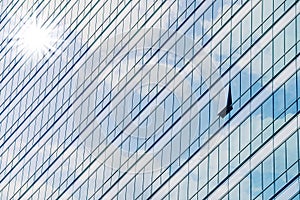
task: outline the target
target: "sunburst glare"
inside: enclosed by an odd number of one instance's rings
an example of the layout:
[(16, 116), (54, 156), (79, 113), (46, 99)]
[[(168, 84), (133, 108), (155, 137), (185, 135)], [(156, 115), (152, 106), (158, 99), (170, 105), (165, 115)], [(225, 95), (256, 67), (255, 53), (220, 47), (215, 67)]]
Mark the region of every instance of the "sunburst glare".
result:
[(25, 23), (24, 23), (19, 32), (16, 36), (17, 45), (23, 53), (27, 56), (38, 56), (39, 58), (45, 56), (50, 55), (50, 53), (57, 51), (56, 45), (59, 39), (55, 36), (54, 32), (54, 28), (48, 25), (42, 23), (42, 21), (39, 21), (36, 16), (29, 18), (29, 20)]

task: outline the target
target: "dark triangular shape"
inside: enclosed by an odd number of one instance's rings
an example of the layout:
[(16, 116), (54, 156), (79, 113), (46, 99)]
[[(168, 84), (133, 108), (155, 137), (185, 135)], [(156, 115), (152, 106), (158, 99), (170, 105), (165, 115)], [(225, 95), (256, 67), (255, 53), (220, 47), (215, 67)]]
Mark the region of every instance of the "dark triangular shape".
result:
[(228, 94), (227, 103), (227, 107), (231, 107), (232, 109), (232, 98), (231, 89), (231, 85), (229, 85)]
[(232, 96), (231, 91), (231, 87), (229, 84), (228, 95), (227, 100), (227, 104), (225, 108), (219, 113), (219, 117), (220, 116), (223, 118), (233, 109), (232, 104)]

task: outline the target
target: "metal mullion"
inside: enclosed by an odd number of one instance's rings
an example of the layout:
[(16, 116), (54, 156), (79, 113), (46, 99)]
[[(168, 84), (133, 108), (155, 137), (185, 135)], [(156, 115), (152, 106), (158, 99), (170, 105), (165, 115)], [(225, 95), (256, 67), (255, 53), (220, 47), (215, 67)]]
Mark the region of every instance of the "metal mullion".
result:
[[(271, 94), (271, 96), (272, 96), (272, 95)], [(222, 127), (221, 126), (221, 128), (222, 128)], [(225, 139), (226, 139), (226, 138), (225, 137)]]
[[(14, 8), (16, 7), (19, 2), (18, 0), (6, 14), (2, 19), (2, 21), (8, 16), (13, 9)], [(1, 26), (0, 31), (2, 31), (7, 24), (10, 25), (9, 22), (10, 20), (8, 19), (6, 23)], [(26, 1), (24, 0), (18, 8), (12, 15), (17, 13), (17, 10), (21, 8)], [(2, 46), (4, 42), (6, 39), (4, 38), (0, 45)], [(41, 3), (34, 9), (36, 9), (43, 3)], [(38, 2), (37, 0), (36, 2), (34, 2), (33, 6)], [(34, 8), (32, 7), (28, 9), (28, 11)], [(10, 6), (13, 2), (12, 0), (11, 3), (9, 4)], [(28, 12), (24, 15), (26, 15), (30, 12)], [(3, 49), (1, 49), (0, 51), (1, 53)], [(5, 10), (7, 11), (7, 7)], [(50, 2), (46, 3), (49, 4), (49, 3)], [(1, 76), (2, 74), (2, 73), (0, 74)]]
[[(69, 13), (73, 8), (76, 3), (74, 3), (71, 8), (67, 11)], [(53, 21), (58, 17), (61, 12), (62, 14), (62, 9), (55, 18), (51, 20)], [(76, 23), (74, 21), (68, 28), (72, 26), (72, 25)], [(63, 20), (64, 19), (65, 19), (63, 16), (59, 22)], [(59, 56), (58, 58), (57, 57), (53, 63), (58, 59), (59, 59)], [(66, 47), (64, 50), (68, 49), (70, 47)], [(62, 36), (67, 32), (65, 32), (60, 36)], [(84, 13), (85, 10), (84, 10), (80, 13)], [(47, 72), (45, 72), (41, 75), (43, 75)], [(75, 38), (71, 41), (72, 43)], [(23, 79), (25, 80), (27, 76)], [(65, 8), (67, 5), (64, 6), (64, 7)], [(76, 28), (78, 25), (77, 23)], [(69, 33), (68, 38), (70, 35)], [(102, 5), (101, 9), (103, 7)], [(87, 25), (83, 26), (86, 27), (86, 26)], [(79, 34), (78, 32), (77, 36)], [(60, 47), (62, 45), (61, 43)], [(45, 64), (44, 62), (43, 66)], [(20, 70), (19, 68), (18, 72)], [(50, 82), (49, 86), (51, 84)], [(77, 53), (76, 56), (78, 53), (77, 51)], [(49, 17), (48, 19), (50, 19)], [(41, 63), (41, 60), (40, 61)]]
[[(5, 76), (2, 78), (1, 82), (5, 79), (8, 74), (14, 69), (15, 66), (16, 68), (16, 64), (13, 64), (15, 65), (4, 75), (4, 74), (4, 70), (1, 74), (2, 77), (3, 75)], [(17, 42), (15, 42), (11, 39), (10, 38), (9, 42), (14, 42), (14, 43), (5, 53), (3, 57), (2, 55), (2, 58), (9, 53), (12, 48), (13, 50), (13, 45)], [(22, 28), (18, 27), (18, 23), (12, 31), (17, 30), (17, 31), (22, 30), (20, 29)], [(45, 9), (45, 8), (50, 2), (49, 0), (48, 3), (41, 9)], [(22, 57), (19, 59), (17, 63), (21, 61), (24, 56), (20, 56)], [(20, 51), (17, 55), (23, 54), (21, 53), (25, 50)], [(13, 61), (13, 59), (7, 67), (10, 66), (11, 63), (15, 63)], [(24, 20), (20, 22), (23, 24), (25, 24)], [(4, 49), (1, 49), (0, 52), (1, 54)], [(61, 10), (58, 14), (57, 16), (63, 11)], [(65, 7), (67, 6), (69, 2), (64, 6)], [(18, 70), (15, 74), (20, 70), (19, 68)], [(52, 21), (57, 18), (55, 17)], [(39, 12), (39, 13), (40, 14), (42, 11)], [(29, 15), (28, 20), (30, 17)], [(37, 9), (39, 7), (38, 5)], [(3, 86), (2, 90), (4, 88)], [(62, 3), (59, 5), (60, 6)], [(50, 19), (49, 17), (48, 20)], [(8, 42), (7, 45), (9, 44)]]
[[(258, 151), (257, 149), (255, 152), (251, 153), (252, 154), (248, 156), (248, 159), (246, 159), (241, 163), (238, 165), (241, 166), (245, 161), (249, 160), (250, 157), (254, 155), (255, 155), (256, 151)], [(196, 195), (201, 189), (199, 189), (192, 197)], [(276, 132), (278, 132), (280, 130), (284, 127), (286, 126), (283, 126)], [(285, 125), (290, 121), (289, 119), (288, 122), (285, 122)], [(231, 174), (237, 170), (236, 168)], [(293, 118), (298, 116), (296, 115), (295, 114)], [(261, 145), (260, 148), (264, 146), (265, 145)], [(248, 174), (244, 177), (246, 177), (250, 174)], [(268, 139), (265, 143), (268, 141), (269, 141)], [(223, 181), (227, 179), (225, 177), (225, 179)], [(230, 175), (229, 173), (228, 178)], [(261, 164), (263, 162), (262, 160)], [(251, 173), (251, 171), (248, 172)], [(272, 125), (274, 122), (273, 120), (273, 122)], [(229, 192), (228, 190), (228, 192), (227, 195)], [(216, 148), (218, 148), (217, 146)], [(239, 168), (238, 166), (237, 168)], [(220, 182), (219, 184), (221, 184)], [(217, 188), (216, 186), (215, 188)], [(233, 187), (232, 189), (234, 189)]]

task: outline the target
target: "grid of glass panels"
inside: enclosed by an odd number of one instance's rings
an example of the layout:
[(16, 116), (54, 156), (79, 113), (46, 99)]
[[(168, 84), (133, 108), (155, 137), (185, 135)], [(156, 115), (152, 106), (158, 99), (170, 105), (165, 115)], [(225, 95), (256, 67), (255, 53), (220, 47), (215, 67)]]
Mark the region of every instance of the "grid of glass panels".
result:
[[(300, 69), (300, 3), (295, 0), (226, 0), (186, 1), (170, 0), (132, 1), (128, 0), (92, 1), (83, 0), (57, 1), (24, 0), (20, 1), (2, 1), (0, 17), (1, 48), (0, 53), (1, 93), (0, 114), (0, 198), (43, 199), (149, 199), (202, 199), (216, 197), (226, 199), (268, 199), (288, 194), (297, 199), (300, 192), (292, 188), (299, 186), (299, 141)], [(27, 41), (26, 30), (33, 26), (47, 32), (47, 40), (39, 50), (35, 45), (33, 52), (30, 46), (36, 40)], [(275, 144), (267, 155), (248, 171), (243, 170), (246, 163), (257, 159), (259, 153), (268, 147), (269, 143), (281, 135), (283, 130), (290, 136)], [(232, 91), (233, 109), (224, 119), (217, 113), (223, 108), (229, 85)], [(238, 173), (242, 174), (239, 180), (222, 189)], [(204, 151), (206, 156), (196, 159)], [(295, 130), (287, 129), (294, 123)], [(44, 36), (37, 34), (37, 41)], [(32, 28), (30, 34), (36, 34)]]

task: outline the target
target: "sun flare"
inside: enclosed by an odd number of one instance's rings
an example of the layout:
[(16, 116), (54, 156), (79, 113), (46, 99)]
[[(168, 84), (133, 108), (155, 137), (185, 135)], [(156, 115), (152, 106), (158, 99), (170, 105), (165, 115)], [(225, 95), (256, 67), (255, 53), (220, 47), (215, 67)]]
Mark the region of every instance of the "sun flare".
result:
[(49, 26), (47, 26), (41, 22), (37, 20), (36, 16), (31, 18), (30, 20), (21, 27), (20, 31), (17, 35), (16, 42), (17, 40), (17, 45), (23, 53), (24, 54), (28, 56), (35, 55), (39, 56), (40, 57), (47, 55), (48, 55), (52, 52), (58, 50), (54, 47), (58, 40), (57, 39), (54, 35), (54, 31), (53, 27)]

